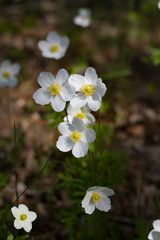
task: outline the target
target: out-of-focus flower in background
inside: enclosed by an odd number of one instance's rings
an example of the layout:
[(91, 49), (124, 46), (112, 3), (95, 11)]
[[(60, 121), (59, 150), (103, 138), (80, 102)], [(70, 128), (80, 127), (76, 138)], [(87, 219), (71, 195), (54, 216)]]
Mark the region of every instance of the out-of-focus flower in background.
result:
[(40, 84), (41, 88), (38, 89), (33, 95), (33, 97), (36, 103), (41, 105), (45, 105), (50, 103), (51, 102), (52, 107), (56, 112), (60, 112), (63, 111), (66, 105), (66, 101), (70, 101), (75, 95), (75, 88), (73, 88), (68, 82), (69, 73), (64, 69), (60, 69), (57, 74), (55, 79), (54, 76), (49, 72), (41, 72), (38, 78), (38, 83)]
[(158, 1), (157, 6), (159, 10), (160, 8), (160, 1)]
[(155, 220), (153, 223), (153, 227), (154, 229), (149, 233), (148, 238), (150, 240), (160, 240), (160, 220)]
[(48, 58), (52, 58), (57, 60), (63, 57), (65, 54), (69, 45), (69, 38), (67, 36), (61, 37), (58, 33), (54, 32), (50, 32), (47, 37), (46, 40), (42, 40), (38, 42), (38, 46), (39, 48), (42, 52), (42, 56)]
[(13, 215), (15, 218), (14, 222), (14, 226), (16, 229), (20, 229), (23, 228), (26, 232), (30, 232), (32, 228), (32, 222), (37, 218), (37, 214), (35, 212), (31, 211), (30, 212), (27, 206), (23, 204), (19, 204), (21, 205), (18, 205), (18, 207), (15, 207), (15, 206), (11, 208), (11, 211)]
[(57, 147), (60, 151), (65, 152), (72, 150), (72, 154), (77, 158), (83, 157), (87, 154), (88, 150), (88, 143), (93, 143), (96, 137), (95, 131), (91, 129), (87, 129), (86, 125), (82, 120), (82, 119), (75, 117), (72, 122), (73, 123), (63, 122), (58, 125), (58, 129), (62, 135), (63, 136), (60, 136), (56, 144)]
[(82, 27), (88, 27), (91, 23), (92, 19), (91, 18), (91, 13), (90, 9), (80, 8), (82, 9), (79, 9), (77, 17), (76, 15), (73, 20), (74, 24), (75, 24)]
[(16, 76), (20, 71), (20, 65), (18, 63), (14, 63), (12, 64), (10, 60), (4, 60), (0, 65), (0, 86), (4, 87), (9, 86), (11, 86), (12, 87), (17, 85), (18, 81), (17, 77)]
[(112, 196), (114, 193), (115, 192), (111, 189), (106, 187), (95, 186), (88, 189), (84, 198), (82, 201), (82, 208), (84, 208), (86, 213), (88, 214), (92, 214), (96, 208), (101, 211), (108, 212), (111, 208), (111, 202), (108, 196)]
[(76, 117), (77, 117), (83, 120), (85, 124), (90, 126), (94, 125), (95, 121), (95, 117), (90, 113), (90, 110), (88, 106), (86, 104), (84, 107), (80, 108), (73, 108), (70, 104), (67, 109), (67, 113), (68, 113), (67, 117), (64, 118), (64, 122), (65, 121), (73, 122), (71, 121)]

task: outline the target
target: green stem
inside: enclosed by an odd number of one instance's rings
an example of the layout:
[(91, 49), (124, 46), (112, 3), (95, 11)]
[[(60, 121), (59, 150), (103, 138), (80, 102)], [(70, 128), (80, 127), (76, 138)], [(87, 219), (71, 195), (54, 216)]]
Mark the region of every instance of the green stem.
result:
[(18, 205), (18, 181), (17, 166), (17, 132), (15, 122), (14, 123), (14, 151), (15, 165), (15, 188), (16, 198), (16, 202), (15, 200), (17, 207)]
[(99, 135), (99, 143), (101, 155), (102, 159), (103, 157), (102, 145), (101, 132), (100, 119), (100, 110), (98, 110), (98, 121)]

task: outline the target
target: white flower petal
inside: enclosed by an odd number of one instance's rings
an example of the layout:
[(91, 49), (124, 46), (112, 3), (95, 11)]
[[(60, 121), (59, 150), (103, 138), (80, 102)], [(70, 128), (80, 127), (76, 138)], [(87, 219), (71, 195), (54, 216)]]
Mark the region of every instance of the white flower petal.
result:
[(23, 225), (22, 226), (22, 221), (17, 218), (14, 220), (14, 227), (17, 229), (21, 229)]
[(47, 41), (50, 43), (59, 43), (61, 39), (60, 35), (55, 32), (50, 32), (47, 37)]
[(18, 208), (20, 212), (25, 213), (29, 211), (28, 207), (27, 206), (23, 204), (19, 204)]
[(32, 228), (32, 223), (28, 220), (29, 221), (25, 220), (23, 226), (23, 227), (26, 232), (30, 232)]
[(51, 97), (48, 92), (44, 91), (44, 90), (43, 88), (39, 88), (33, 95), (33, 97), (36, 103), (42, 105), (49, 104), (51, 100)]
[(35, 212), (31, 211), (30, 210), (27, 214), (27, 216), (28, 218), (26, 219), (32, 222), (37, 218), (37, 214)]
[(155, 230), (160, 232), (160, 220), (156, 220), (153, 222), (153, 226)]
[(17, 74), (20, 72), (20, 65), (18, 63), (14, 63), (16, 64), (12, 64), (10, 67), (10, 71), (11, 69), (12, 74), (16, 75)]
[(52, 107), (56, 112), (60, 112), (64, 110), (66, 105), (66, 102), (62, 99), (60, 95), (58, 95), (54, 96), (51, 100), (51, 103)]
[(9, 60), (4, 60), (1, 64), (0, 66), (3, 68), (5, 68), (11, 65), (11, 61)]
[(61, 135), (56, 143), (56, 146), (59, 150), (63, 152), (67, 152), (71, 150), (73, 148), (74, 144), (70, 139), (70, 137), (62, 136)]
[(79, 131), (80, 132), (86, 131), (86, 126), (82, 119), (75, 117), (72, 122), (73, 125), (75, 129)]
[(18, 82), (17, 78), (13, 76), (12, 77), (8, 79), (8, 86), (16, 86)]
[(74, 146), (73, 145), (72, 154), (77, 158), (84, 157), (88, 151), (88, 143), (84, 142), (80, 140), (81, 141), (76, 142)]
[(20, 214), (18, 208), (14, 206), (14, 207), (11, 208), (11, 211), (14, 217), (17, 218), (19, 215)]
[(103, 211), (108, 212), (111, 208), (111, 202), (109, 198), (107, 197), (102, 196), (100, 200), (99, 201), (95, 203), (97, 209), (100, 209), (98, 210)]
[(153, 230), (152, 234), (153, 238), (153, 240), (160, 240), (160, 232), (158, 230), (158, 232)]
[(71, 106), (74, 108), (80, 108), (84, 106), (87, 102), (87, 99), (82, 92), (78, 92), (80, 93), (76, 94), (76, 98), (75, 96), (70, 102)]
[(92, 114), (88, 113), (88, 115), (86, 112), (85, 116), (84, 121), (86, 125), (93, 126), (95, 123), (95, 118)]
[(79, 91), (83, 85), (87, 83), (85, 77), (78, 74), (74, 74), (70, 76), (68, 80), (69, 84), (70, 84), (77, 90), (75, 91)]
[(91, 203), (89, 203), (85, 208), (85, 212), (88, 214), (92, 214), (94, 212), (95, 208), (95, 206), (93, 202)]
[(90, 83), (94, 85), (95, 85), (98, 79), (97, 73), (96, 72), (94, 68), (90, 67), (89, 66), (86, 70), (85, 75), (86, 78), (89, 82)]
[(72, 115), (70, 116), (75, 117), (75, 115), (79, 113), (80, 112), (81, 112), (80, 108), (74, 108), (69, 104), (67, 108), (67, 111), (68, 115)]
[(88, 104), (89, 108), (93, 111), (96, 111), (100, 108), (101, 104), (101, 97), (95, 93), (93, 96), (89, 96), (88, 99)]
[(60, 133), (66, 136), (70, 135), (74, 130), (75, 132), (75, 129), (71, 123), (63, 122), (58, 125), (58, 129)]
[(50, 86), (53, 82), (54, 80), (54, 76), (49, 72), (41, 72), (38, 78), (38, 82), (42, 88), (46, 88), (50, 87)]
[(87, 192), (81, 203), (82, 204), (82, 208), (85, 208), (89, 203), (93, 195), (93, 192)]
[(42, 40), (38, 42), (38, 46), (41, 51), (43, 51), (48, 50), (50, 45), (49, 45), (47, 41)]
[(66, 82), (63, 86), (63, 88), (61, 92), (60, 93), (61, 96), (64, 101), (69, 101), (75, 97), (75, 88), (74, 88)]
[(99, 78), (95, 86), (95, 92), (102, 97), (105, 95), (107, 89), (105, 84), (101, 82), (103, 81)]
[(69, 76), (68, 72), (64, 69), (60, 69), (57, 74), (56, 77), (56, 82), (58, 82), (62, 84), (67, 81), (67, 80), (69, 77)]
[(148, 238), (149, 240), (153, 240), (153, 238), (152, 234), (154, 230), (153, 230), (149, 233)]
[(90, 9), (84, 8), (80, 8), (79, 10), (79, 14), (82, 16), (90, 16), (91, 14), (91, 13)]
[(70, 42), (69, 38), (65, 36), (66, 37), (62, 37), (61, 40), (61, 45), (64, 49), (65, 47), (65, 52), (68, 47)]
[(95, 131), (91, 129), (87, 129), (86, 134), (85, 132), (85, 137), (88, 143), (91, 143), (95, 141), (96, 136)]
[(114, 191), (112, 189), (105, 187), (99, 187), (99, 191), (104, 193), (108, 196), (110, 196), (114, 195)]

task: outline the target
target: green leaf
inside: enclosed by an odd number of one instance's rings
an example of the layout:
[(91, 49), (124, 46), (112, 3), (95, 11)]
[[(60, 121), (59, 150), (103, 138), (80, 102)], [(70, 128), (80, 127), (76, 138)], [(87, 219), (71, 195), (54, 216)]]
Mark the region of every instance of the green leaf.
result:
[(15, 237), (11, 234), (9, 234), (7, 238), (7, 240), (13, 240), (14, 238)]
[(28, 238), (30, 236), (26, 235), (22, 235), (24, 236), (20, 236), (15, 239), (16, 240), (24, 240)]

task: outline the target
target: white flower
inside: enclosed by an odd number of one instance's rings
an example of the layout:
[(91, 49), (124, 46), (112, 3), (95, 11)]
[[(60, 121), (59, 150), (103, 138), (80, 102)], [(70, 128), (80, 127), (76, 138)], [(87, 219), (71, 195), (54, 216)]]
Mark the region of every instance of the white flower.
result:
[(109, 198), (107, 197), (114, 194), (114, 191), (112, 189), (105, 187), (96, 186), (88, 189), (84, 198), (82, 201), (82, 208), (84, 208), (86, 213), (88, 214), (92, 214), (94, 212), (95, 208), (99, 209), (101, 211), (108, 212), (111, 208), (111, 203)]
[(77, 158), (84, 157), (86, 154), (88, 150), (88, 143), (92, 143), (95, 139), (95, 131), (91, 129), (87, 129), (86, 125), (85, 124), (81, 119), (76, 117), (76, 118), (73, 119), (72, 123), (64, 122), (60, 123), (58, 126), (58, 128), (62, 136), (60, 136), (56, 144), (57, 147), (60, 151), (65, 152), (72, 150), (72, 154)]
[(53, 109), (58, 112), (63, 111), (66, 105), (66, 101), (70, 101), (75, 95), (75, 89), (71, 86), (69, 85), (68, 80), (68, 76), (69, 78), (68, 72), (64, 69), (60, 69), (62, 70), (59, 70), (55, 79), (54, 77), (51, 73), (47, 72), (41, 72), (38, 78), (38, 83), (40, 84), (41, 88), (40, 88), (33, 94), (33, 98), (34, 98), (36, 103), (43, 105), (51, 103)]
[(32, 222), (37, 218), (37, 214), (35, 212), (31, 211), (30, 212), (27, 206), (23, 204), (19, 204), (19, 206), (17, 207), (12, 207), (11, 209), (12, 213), (15, 218), (14, 223), (14, 227), (17, 229), (25, 228), (23, 229), (27, 232), (30, 232), (32, 228)]
[(60, 35), (55, 32), (50, 32), (47, 37), (46, 41), (44, 40), (42, 40), (38, 42), (38, 46), (42, 52), (42, 56), (48, 58), (60, 59), (61, 58), (64, 56), (69, 45), (69, 41), (68, 37), (64, 36), (65, 37), (60, 37)]
[(79, 9), (77, 17), (76, 15), (73, 20), (74, 24), (78, 25), (82, 27), (88, 27), (91, 23), (91, 11), (88, 9), (80, 8), (82, 9)]
[(150, 240), (160, 240), (160, 220), (155, 220), (153, 223), (153, 225), (154, 229), (149, 233), (148, 238)]
[(101, 97), (103, 97), (106, 91), (106, 87), (104, 83), (103, 84), (101, 78), (98, 78), (98, 77), (94, 68), (88, 67), (85, 73), (85, 76), (82, 76), (78, 74), (74, 74), (69, 77), (69, 83), (75, 87), (78, 92), (75, 97), (75, 98), (72, 99), (70, 103), (73, 108), (80, 108), (87, 104), (87, 102), (89, 107), (92, 111), (96, 111), (100, 108), (101, 104)]
[(90, 110), (88, 106), (86, 104), (84, 107), (80, 108), (72, 108), (72, 107), (70, 104), (67, 109), (67, 113), (68, 113), (67, 117), (64, 118), (64, 122), (65, 121), (69, 120), (67, 121), (72, 122), (72, 120), (76, 117), (81, 118), (84, 122), (86, 125), (90, 125), (90, 126), (94, 125), (95, 121), (95, 117), (90, 113)]
[(16, 77), (16, 76), (20, 71), (20, 65), (17, 63), (12, 64), (10, 60), (7, 60), (3, 61), (0, 65), (0, 86), (4, 86), (2, 87), (9, 86), (16, 86), (18, 82), (18, 81)]
[(157, 5), (158, 9), (160, 9), (160, 0)]

